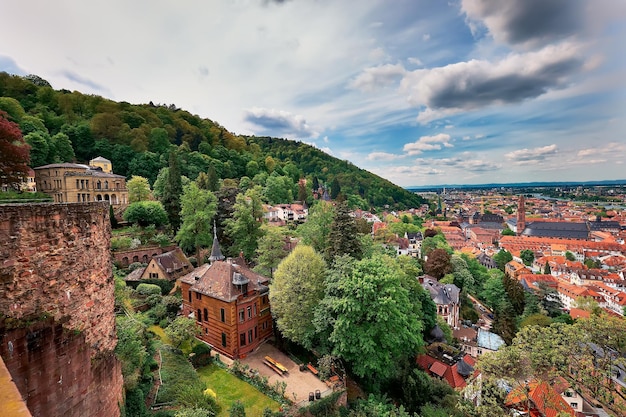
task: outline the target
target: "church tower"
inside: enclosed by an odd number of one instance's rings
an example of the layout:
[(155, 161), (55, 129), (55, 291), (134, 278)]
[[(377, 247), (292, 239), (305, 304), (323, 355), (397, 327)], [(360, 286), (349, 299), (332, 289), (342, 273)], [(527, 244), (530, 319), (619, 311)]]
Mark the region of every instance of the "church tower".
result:
[(525, 200), (524, 195), (520, 195), (519, 197), (517, 213), (517, 218), (516, 231), (518, 236), (522, 235), (523, 232), (526, 226), (525, 221)]

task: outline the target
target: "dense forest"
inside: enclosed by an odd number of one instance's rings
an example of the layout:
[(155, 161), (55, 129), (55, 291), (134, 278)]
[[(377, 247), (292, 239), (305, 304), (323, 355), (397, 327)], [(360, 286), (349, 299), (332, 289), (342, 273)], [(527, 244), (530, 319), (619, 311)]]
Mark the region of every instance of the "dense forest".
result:
[(60, 162), (85, 162), (97, 156), (102, 156), (112, 161), (115, 173), (130, 177), (136, 175), (146, 177), (153, 186), (161, 169), (168, 166), (168, 152), (176, 145), (181, 162), (181, 174), (194, 181), (202, 171), (216, 180), (234, 179), (243, 188), (253, 185), (267, 186), (267, 181), (280, 184), (288, 191), (279, 194), (275, 203), (290, 203), (298, 197), (298, 181), (305, 177), (314, 186), (319, 185), (327, 188), (334, 199), (341, 195), (351, 206), (366, 209), (387, 207), (401, 209), (419, 206), (423, 201), (420, 197), (348, 162), (332, 157), (316, 148), (301, 142), (275, 138), (234, 135), (216, 122), (193, 115), (173, 104), (167, 105), (150, 103), (137, 105), (109, 100), (100, 96), (83, 94), (77, 91), (54, 90), (47, 81), (35, 75), (23, 77), (0, 72), (0, 109), (8, 114), (11, 121), (19, 124), (25, 140), (31, 147), (31, 167)]

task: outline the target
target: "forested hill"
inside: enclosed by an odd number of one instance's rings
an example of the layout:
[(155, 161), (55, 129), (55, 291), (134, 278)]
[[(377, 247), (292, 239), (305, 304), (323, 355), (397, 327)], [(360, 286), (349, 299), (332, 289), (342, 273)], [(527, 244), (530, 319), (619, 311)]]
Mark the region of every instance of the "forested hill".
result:
[(172, 148), (178, 150), (182, 174), (193, 180), (203, 171), (213, 178), (237, 180), (241, 186), (260, 185), (265, 188), (268, 182), (282, 185), (282, 192), (273, 194), (272, 203), (289, 203), (285, 200), (298, 197), (297, 183), (300, 178), (307, 178), (309, 184), (327, 185), (329, 193), (340, 194), (354, 206), (365, 208), (386, 206), (401, 209), (419, 206), (423, 201), (420, 197), (348, 162), (337, 159), (309, 145), (299, 142), (275, 138), (234, 135), (215, 122), (194, 115), (173, 105), (133, 104), (112, 101), (99, 96), (53, 89), (47, 81), (34, 75), (23, 77), (0, 72), (0, 109), (8, 113), (9, 119), (19, 124), (25, 139), (31, 146), (31, 167), (60, 162), (85, 162), (97, 156), (102, 156), (112, 161), (115, 172), (124, 176), (139, 175), (145, 177), (153, 184), (160, 170), (168, 165), (168, 154)]

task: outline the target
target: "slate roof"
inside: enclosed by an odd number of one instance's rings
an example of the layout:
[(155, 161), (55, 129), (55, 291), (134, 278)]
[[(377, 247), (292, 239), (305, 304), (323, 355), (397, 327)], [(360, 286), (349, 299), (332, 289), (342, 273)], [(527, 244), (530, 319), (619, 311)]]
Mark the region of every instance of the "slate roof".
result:
[(589, 227), (587, 222), (530, 222), (532, 223), (527, 223), (522, 235), (532, 237), (548, 237), (570, 239), (588, 239), (589, 235)]
[(431, 297), (435, 304), (444, 305), (459, 304), (459, 299), (460, 290), (455, 284), (447, 284), (443, 285), (434, 278), (426, 275), (422, 276), (423, 287), (430, 293)]
[(36, 167), (33, 169), (37, 170), (38, 169), (59, 168), (66, 168), (85, 169), (89, 169), (89, 166), (84, 164), (66, 163), (60, 163), (56, 164), (49, 164), (42, 166)]
[(180, 248), (177, 247), (171, 251), (155, 256), (152, 259), (168, 274), (181, 269), (185, 267), (185, 266), (190, 267), (192, 266), (190, 262), (184, 254)]
[(195, 269), (181, 278), (181, 282), (183, 282), (191, 285), (190, 290), (215, 298), (228, 302), (236, 300), (239, 296), (243, 295), (242, 290), (233, 284), (233, 279), (236, 273), (241, 274), (237, 277), (240, 281), (242, 277), (248, 280), (247, 292), (256, 291), (263, 293), (268, 291), (268, 286), (269, 278), (256, 273), (234, 260), (229, 260), (225, 261), (216, 261), (209, 264), (205, 264)]
[(69, 176), (84, 175), (88, 175), (101, 178), (126, 178), (122, 175), (114, 174), (105, 172), (100, 169), (94, 168), (84, 164), (66, 163), (60, 163), (58, 164), (50, 164), (33, 168), (36, 170), (45, 169), (63, 168), (67, 168), (80, 169), (80, 172), (65, 172), (65, 175)]
[(590, 221), (589, 223), (589, 227), (591, 231), (614, 230), (621, 230), (621, 226), (619, 222), (615, 221)]

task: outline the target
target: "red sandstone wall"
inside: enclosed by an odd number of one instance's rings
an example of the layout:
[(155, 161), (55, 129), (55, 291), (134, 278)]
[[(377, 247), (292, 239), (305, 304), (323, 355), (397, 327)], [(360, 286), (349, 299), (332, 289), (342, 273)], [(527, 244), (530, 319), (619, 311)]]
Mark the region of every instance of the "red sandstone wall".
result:
[(99, 203), (0, 205), (0, 311), (4, 317), (0, 324), (0, 353), (33, 414), (44, 416), (119, 416), (118, 402), (122, 401), (122, 380), (120, 366), (113, 353), (116, 343), (114, 307), (114, 285), (111, 271), (109, 207), (106, 202)]

